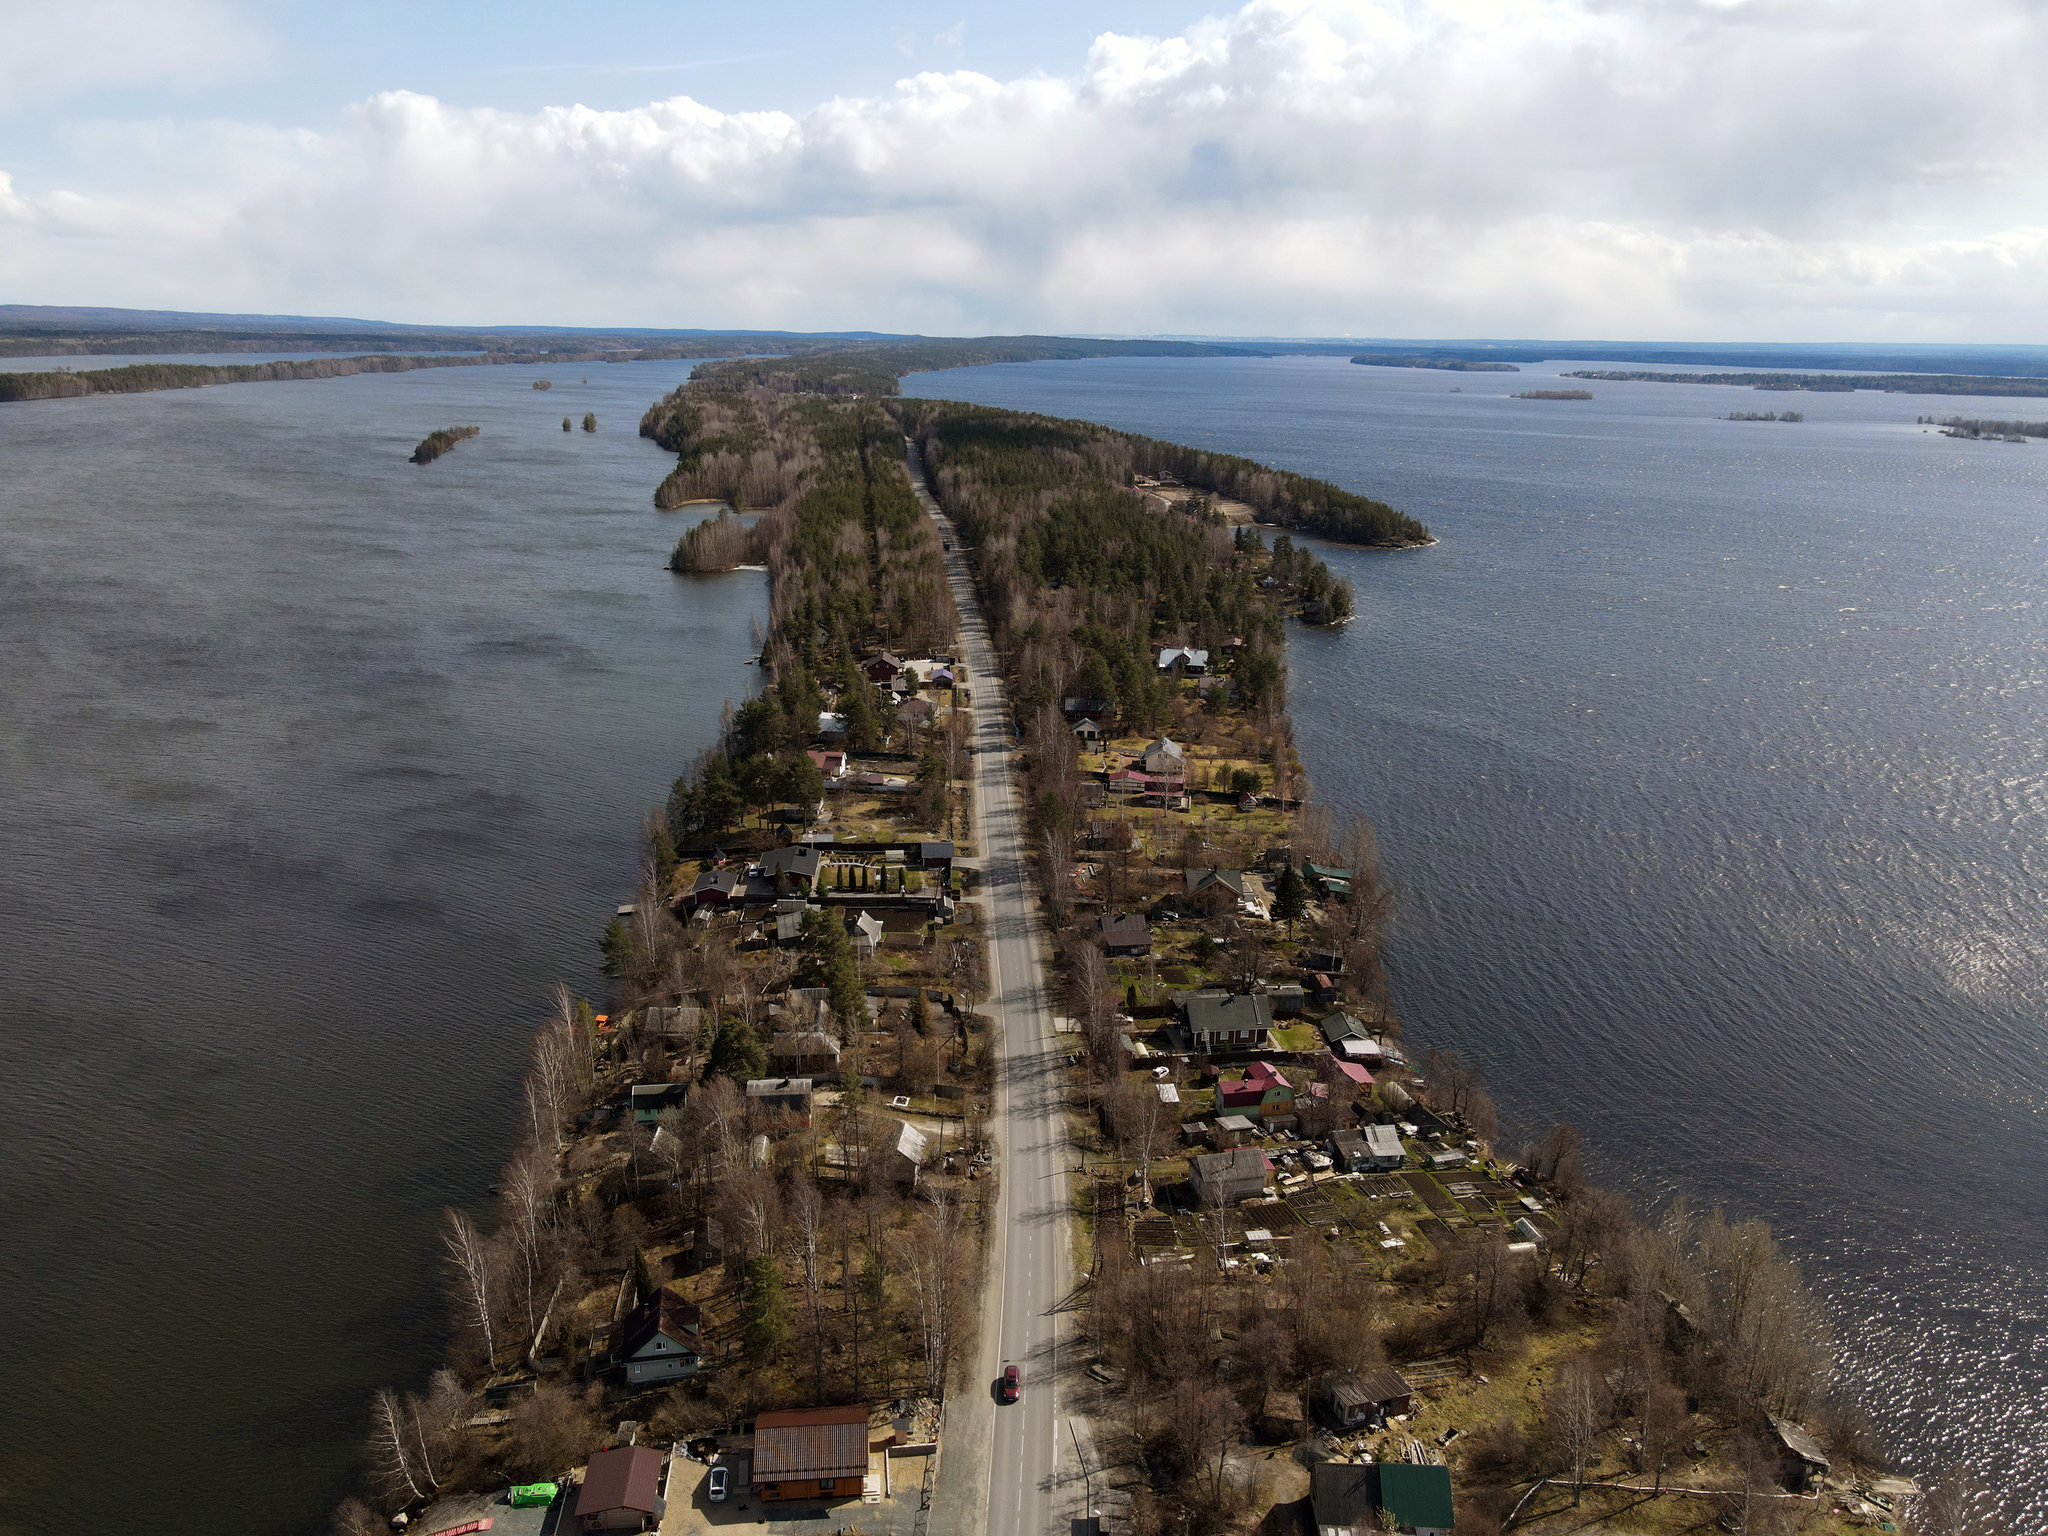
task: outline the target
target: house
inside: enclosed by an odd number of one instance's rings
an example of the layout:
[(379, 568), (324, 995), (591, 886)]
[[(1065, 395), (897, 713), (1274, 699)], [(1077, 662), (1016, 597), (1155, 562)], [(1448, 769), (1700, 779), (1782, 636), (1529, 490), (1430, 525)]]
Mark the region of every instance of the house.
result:
[(1270, 1129), (1278, 1122), (1291, 1120), (1294, 1114), (1295, 1087), (1278, 1070), (1265, 1061), (1254, 1061), (1239, 1080), (1220, 1080), (1216, 1086), (1217, 1107), (1241, 1111), (1255, 1111), (1261, 1121)]
[(1378, 1425), (1395, 1415), (1411, 1412), (1415, 1390), (1403, 1375), (1392, 1367), (1380, 1366), (1357, 1371), (1329, 1374), (1319, 1383), (1317, 1399), (1332, 1427), (1345, 1431), (1364, 1425)]
[(749, 1111), (763, 1119), (777, 1133), (809, 1128), (813, 1097), (813, 1083), (810, 1078), (784, 1078), (750, 1080), (744, 1087)]
[(1792, 1422), (1771, 1416), (1768, 1421), (1780, 1447), (1780, 1473), (1787, 1486), (1795, 1491), (1806, 1492), (1816, 1480), (1827, 1475), (1831, 1469), (1831, 1463), (1818, 1444), (1804, 1428)]
[(777, 849), (763, 856), (759, 863), (760, 875), (773, 882), (777, 896), (809, 892), (817, 882), (822, 858), (817, 844), (798, 844)]
[(641, 1027), (642, 1033), (650, 1037), (667, 1041), (692, 1044), (698, 1039), (704, 1009), (691, 1005), (669, 1006), (652, 1006), (643, 1011)]
[(1342, 974), (1344, 970), (1344, 958), (1341, 951), (1311, 948), (1305, 952), (1305, 963), (1311, 971), (1320, 972), (1332, 977)]
[(749, 1487), (764, 1503), (860, 1497), (867, 1473), (869, 1408), (864, 1404), (844, 1407), (777, 1411), (759, 1414), (756, 1423)]
[(1334, 1053), (1342, 1054), (1343, 1043), (1349, 1040), (1371, 1041), (1373, 1037), (1369, 1028), (1365, 1023), (1349, 1013), (1339, 1011), (1318, 1021), (1318, 1028)]
[(861, 664), (861, 672), (871, 683), (890, 683), (902, 675), (906, 665), (904, 661), (886, 650)]
[(659, 1524), (666, 1514), (665, 1502), (659, 1492), (666, 1455), (651, 1448), (628, 1446), (601, 1451), (590, 1457), (582, 1483), (575, 1493), (571, 1516), (583, 1531), (643, 1531)]
[(1183, 870), (1183, 899), (1193, 904), (1206, 893), (1220, 888), (1225, 891), (1235, 903), (1242, 903), (1245, 896), (1244, 877), (1240, 871), (1232, 869), (1203, 868)]
[(723, 906), (730, 904), (743, 884), (744, 877), (739, 870), (725, 869), (704, 871), (694, 883), (686, 898), (694, 907)]
[(1397, 1128), (1391, 1125), (1369, 1124), (1361, 1128), (1366, 1144), (1366, 1161), (1363, 1171), (1397, 1171), (1406, 1164), (1406, 1156)]
[(1411, 1536), (1450, 1536), (1454, 1524), (1452, 1484), (1447, 1466), (1400, 1463), (1355, 1463), (1327, 1461), (1312, 1467), (1310, 1497), (1317, 1536), (1347, 1536), (1370, 1520), (1382, 1518), (1387, 1528)]
[(784, 947), (801, 942), (803, 935), (803, 913), (799, 911), (780, 911), (774, 914), (774, 940), (777, 946)]
[(1169, 738), (1161, 737), (1147, 747), (1141, 757), (1141, 766), (1146, 774), (1184, 779), (1186, 771), (1185, 750)]
[(915, 1186), (927, 1157), (928, 1139), (925, 1132), (905, 1121), (899, 1121), (897, 1130), (883, 1153), (888, 1174), (899, 1185)]
[(767, 1047), (767, 1059), (770, 1066), (787, 1075), (809, 1077), (837, 1077), (841, 1047), (831, 1035), (819, 1029), (783, 1031), (772, 1036)]
[(1091, 749), (1099, 748), (1103, 732), (1092, 718), (1084, 717), (1073, 725), (1072, 730), (1084, 746)]
[(1206, 650), (1182, 648), (1167, 648), (1160, 651), (1157, 664), (1158, 671), (1176, 676), (1204, 676), (1208, 670), (1209, 654)]
[(1100, 718), (1108, 715), (1113, 710), (1113, 701), (1082, 696), (1069, 696), (1062, 699), (1062, 713), (1070, 720), (1081, 717)]
[(858, 958), (872, 960), (884, 934), (883, 923), (864, 910), (845, 924)]
[(1270, 1043), (1271, 1011), (1265, 994), (1238, 994), (1206, 990), (1172, 994), (1171, 1001), (1186, 1029), (1192, 1050), (1205, 1053), (1266, 1048)]
[(806, 754), (818, 767), (828, 783), (844, 778), (847, 767), (847, 754), (841, 749), (809, 749)]
[(950, 873), (955, 853), (954, 846), (950, 841), (934, 840), (914, 843), (906, 846), (906, 863), (911, 867), (926, 871), (937, 871)]
[(1302, 876), (1318, 896), (1326, 899), (1333, 898), (1348, 900), (1350, 892), (1351, 871), (1347, 868), (1325, 866), (1309, 861), (1303, 861)]
[(645, 1125), (656, 1123), (664, 1112), (672, 1109), (680, 1111), (683, 1107), (687, 1096), (687, 1086), (680, 1083), (650, 1083), (633, 1086), (629, 1092), (629, 1102), (634, 1122)]
[(896, 716), (899, 723), (907, 727), (920, 727), (930, 723), (935, 713), (934, 705), (928, 700), (918, 697), (912, 697), (904, 701), (897, 709)]
[(1100, 919), (1100, 936), (1106, 953), (1111, 956), (1139, 956), (1149, 954), (1152, 946), (1149, 928), (1143, 915), (1136, 913), (1105, 913)]
[(701, 1317), (698, 1307), (665, 1286), (628, 1314), (612, 1350), (613, 1362), (622, 1368), (627, 1385), (638, 1386), (685, 1378), (697, 1374), (701, 1350)]
[(821, 712), (818, 717), (817, 735), (828, 738), (844, 736), (848, 732), (844, 714), (837, 712)]
[(1229, 1205), (1265, 1194), (1270, 1169), (1265, 1156), (1255, 1147), (1240, 1147), (1233, 1150), (1194, 1156), (1189, 1160), (1189, 1180), (1197, 1203), (1204, 1206)]
[(1241, 1115), (1219, 1116), (1214, 1129), (1214, 1145), (1218, 1151), (1242, 1147), (1257, 1134), (1257, 1128), (1251, 1120)]

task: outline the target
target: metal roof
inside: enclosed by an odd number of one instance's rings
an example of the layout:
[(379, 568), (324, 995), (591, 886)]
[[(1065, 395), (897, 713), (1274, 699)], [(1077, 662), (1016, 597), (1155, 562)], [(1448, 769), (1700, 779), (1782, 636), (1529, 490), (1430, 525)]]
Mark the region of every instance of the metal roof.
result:
[(654, 1515), (661, 1502), (659, 1497), (660, 1473), (665, 1457), (658, 1451), (645, 1447), (619, 1447), (591, 1455), (583, 1483), (575, 1501), (574, 1517), (578, 1519), (608, 1511), (626, 1509)]
[(864, 1476), (867, 1470), (868, 1409), (864, 1404), (845, 1407), (783, 1411), (760, 1414), (756, 1422), (751, 1481), (756, 1487), (768, 1482)]

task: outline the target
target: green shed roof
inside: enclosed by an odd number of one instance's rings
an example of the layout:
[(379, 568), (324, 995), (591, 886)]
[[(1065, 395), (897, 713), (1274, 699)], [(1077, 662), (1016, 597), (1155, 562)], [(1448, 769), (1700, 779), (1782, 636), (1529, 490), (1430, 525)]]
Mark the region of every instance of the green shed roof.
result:
[(1452, 1485), (1448, 1467), (1381, 1462), (1378, 1466), (1380, 1497), (1383, 1505), (1402, 1526), (1450, 1529), (1454, 1521)]

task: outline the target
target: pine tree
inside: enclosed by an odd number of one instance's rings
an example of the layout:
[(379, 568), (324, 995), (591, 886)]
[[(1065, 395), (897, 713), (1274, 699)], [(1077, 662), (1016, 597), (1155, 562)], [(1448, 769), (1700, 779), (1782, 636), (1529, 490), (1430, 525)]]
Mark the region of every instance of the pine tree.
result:
[(781, 1277), (771, 1257), (764, 1254), (753, 1258), (747, 1265), (742, 1298), (742, 1322), (743, 1346), (749, 1366), (756, 1371), (772, 1368), (788, 1339), (790, 1331)]

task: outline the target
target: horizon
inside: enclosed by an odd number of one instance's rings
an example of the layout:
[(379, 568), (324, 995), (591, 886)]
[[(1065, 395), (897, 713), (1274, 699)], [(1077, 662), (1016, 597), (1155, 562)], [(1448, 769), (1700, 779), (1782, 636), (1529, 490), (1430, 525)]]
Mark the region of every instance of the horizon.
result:
[(1539, 0), (1253, 0), (1243, 6), (1060, 0), (1027, 16), (912, 2), (884, 25), (806, 1), (768, 17), (709, 11), (680, 18), (646, 0), (606, 0), (574, 17), (515, 0), (484, 26), (447, 4), (308, 14), (261, 0), (84, 0), (7, 22), (0, 57), (0, 294), (32, 303), (292, 315), (382, 314), (402, 324), (489, 328), (491, 314), (552, 313), (562, 328), (1343, 341), (1688, 336), (1688, 345), (2038, 345), (2048, 342), (2048, 176), (2024, 150), (2048, 129), (2048, 103), (1986, 84), (2048, 70), (2048, 17), (2024, 0), (1943, 12), (1892, 0), (1848, 7)]

